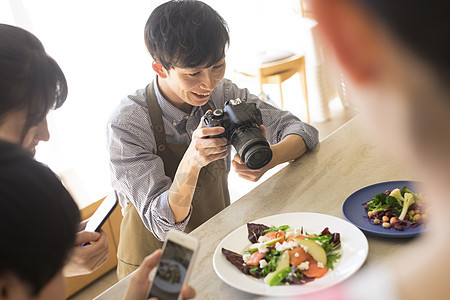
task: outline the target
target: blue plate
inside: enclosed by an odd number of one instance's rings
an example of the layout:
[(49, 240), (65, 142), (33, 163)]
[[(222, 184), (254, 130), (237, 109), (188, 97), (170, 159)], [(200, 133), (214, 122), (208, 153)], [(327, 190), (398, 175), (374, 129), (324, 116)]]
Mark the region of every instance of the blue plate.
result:
[(405, 231), (400, 231), (393, 229), (388, 229), (384, 228), (380, 225), (371, 224), (365, 216), (367, 216), (367, 212), (362, 204), (371, 200), (374, 195), (397, 188), (401, 188), (406, 185), (411, 190), (418, 193), (419, 183), (415, 181), (390, 181), (375, 184), (365, 187), (355, 192), (348, 197), (343, 204), (342, 209), (343, 214), (346, 220), (352, 223), (366, 233), (380, 236), (398, 238), (412, 237), (424, 231), (423, 224), (415, 228), (405, 227)]

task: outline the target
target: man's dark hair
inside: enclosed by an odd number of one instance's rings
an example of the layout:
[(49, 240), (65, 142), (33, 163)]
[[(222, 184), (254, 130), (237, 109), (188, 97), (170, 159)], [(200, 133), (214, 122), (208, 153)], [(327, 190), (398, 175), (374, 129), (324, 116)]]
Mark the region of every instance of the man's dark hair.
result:
[(450, 9), (450, 1), (446, 0), (435, 0), (431, 1), (415, 0), (353, 0), (354, 2), (363, 4), (366, 9), (374, 15), (386, 25), (388, 29), (414, 53), (419, 57), (430, 64), (437, 72), (444, 82), (443, 83), (448, 87), (450, 80)]
[(27, 111), (27, 119), (20, 139), (24, 138), (29, 128), (36, 125), (44, 119), (49, 109), (54, 108), (59, 108), (64, 102), (67, 96), (67, 83), (64, 74), (56, 62), (46, 53), (42, 44), (34, 35), (23, 29), (13, 26), (0, 23), (0, 125), (6, 115), (12, 112), (24, 109)]
[(228, 27), (226, 23), (220, 15), (208, 5), (200, 1), (185, 0), (183, 1), (170, 1), (159, 6), (152, 12), (145, 26), (145, 42), (148, 50), (155, 61), (159, 63), (167, 70), (176, 67), (184, 68), (209, 67), (221, 60), (225, 55), (225, 48), (229, 43)]
[(64, 266), (74, 246), (76, 233), (78, 229), (80, 218), (79, 210), (72, 198), (55, 174), (47, 167), (36, 161), (31, 157), (30, 153), (17, 145), (0, 141), (0, 237), (1, 241), (0, 254), (0, 277), (13, 275), (29, 287), (29, 292), (32, 296), (36, 296)]

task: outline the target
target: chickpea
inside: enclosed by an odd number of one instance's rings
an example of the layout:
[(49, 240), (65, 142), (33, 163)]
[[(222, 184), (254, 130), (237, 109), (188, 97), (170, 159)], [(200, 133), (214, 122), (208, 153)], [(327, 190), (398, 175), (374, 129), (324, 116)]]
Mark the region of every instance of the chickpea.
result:
[(376, 217), (377, 212), (375, 211), (377, 210), (373, 210), (371, 211), (370, 212), (369, 210), (368, 215), (370, 218), (375, 217)]
[(383, 222), (382, 224), (383, 228), (390, 228), (391, 227), (390, 223), (386, 222)]
[(414, 216), (415, 215), (415, 211), (413, 210), (411, 210), (407, 213), (411, 216)]
[(385, 216), (383, 216), (382, 219), (383, 222), (388, 222), (389, 221), (389, 217)]
[(415, 214), (414, 217), (415, 221), (419, 221), (422, 217), (420, 214)]
[(381, 223), (380, 219), (376, 218), (376, 220), (375, 218), (373, 222), (375, 222), (373, 223), (377, 225)]
[(423, 215), (422, 213), (422, 219), (425, 220), (429, 217), (428, 216), (425, 212)]
[(397, 220), (397, 218), (395, 217), (391, 217), (390, 219), (390, 223), (395, 223)]
[(416, 214), (420, 214), (422, 212), (418, 209), (416, 210), (415, 211)]

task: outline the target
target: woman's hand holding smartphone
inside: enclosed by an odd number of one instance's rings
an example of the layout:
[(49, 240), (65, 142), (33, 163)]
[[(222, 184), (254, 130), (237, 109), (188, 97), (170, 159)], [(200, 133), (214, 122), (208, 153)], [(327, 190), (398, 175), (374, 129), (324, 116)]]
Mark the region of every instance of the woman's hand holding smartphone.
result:
[[(168, 299), (169, 300), (186, 299), (195, 296), (195, 292), (192, 288), (184, 286), (188, 280), (198, 248), (198, 240), (180, 231), (169, 231), (165, 240), (162, 251), (157, 251), (144, 261), (144, 266), (147, 259), (154, 259), (154, 255), (159, 258), (159, 262), (157, 268), (150, 291), (148, 293), (148, 298)], [(152, 265), (151, 269), (154, 268), (153, 261), (148, 264)]]
[[(158, 249), (150, 255), (145, 258), (140, 267), (132, 276), (125, 296), (123, 300), (147, 299), (151, 282), (149, 279), (150, 272), (157, 266), (162, 254), (162, 250)], [(195, 297), (195, 291), (191, 286), (184, 285), (181, 292), (182, 299), (190, 299)]]
[(101, 231), (101, 227), (116, 207), (118, 202), (117, 194), (115, 192), (106, 197), (105, 199), (91, 217), (87, 221), (83, 221), (80, 225), (80, 230), (77, 234), (76, 241), (76, 245), (69, 261), (65, 266), (63, 272), (66, 277), (89, 274), (97, 269), (107, 260), (108, 254), (108, 241), (105, 232)]

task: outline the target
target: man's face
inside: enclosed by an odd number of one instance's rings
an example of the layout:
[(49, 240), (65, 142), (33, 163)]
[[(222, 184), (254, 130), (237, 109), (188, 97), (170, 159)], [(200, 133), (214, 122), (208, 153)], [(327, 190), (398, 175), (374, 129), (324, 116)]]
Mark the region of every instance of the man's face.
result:
[(190, 69), (180, 68), (175, 68), (165, 71), (168, 77), (164, 78), (159, 78), (159, 86), (164, 96), (175, 106), (186, 112), (190, 112), (192, 106), (201, 106), (208, 102), (211, 94), (219, 82), (223, 79), (226, 67), (225, 58), (210, 67), (188, 68)]
[(27, 132), (22, 142), (21, 139), (23, 131), (26, 121), (26, 110), (21, 110), (12, 112), (5, 116), (5, 117), (0, 124), (0, 138), (7, 141), (21, 145), (25, 148), (33, 153), (33, 156), (36, 151), (36, 147), (40, 141), (48, 141), (50, 136), (48, 131), (47, 122), (46, 118), (36, 125), (31, 127)]

